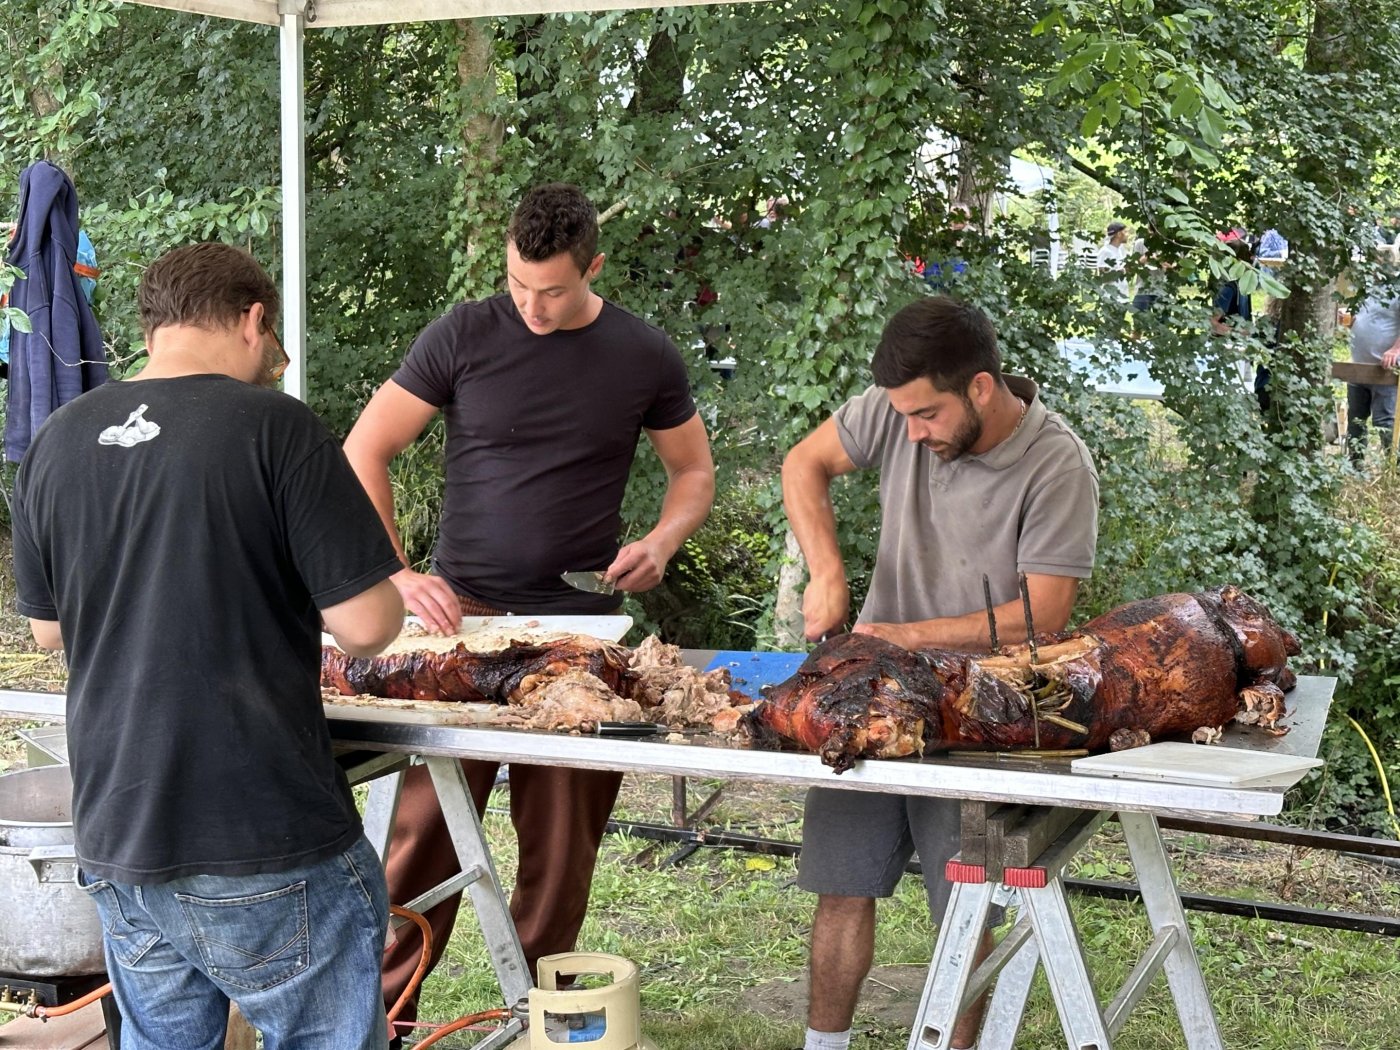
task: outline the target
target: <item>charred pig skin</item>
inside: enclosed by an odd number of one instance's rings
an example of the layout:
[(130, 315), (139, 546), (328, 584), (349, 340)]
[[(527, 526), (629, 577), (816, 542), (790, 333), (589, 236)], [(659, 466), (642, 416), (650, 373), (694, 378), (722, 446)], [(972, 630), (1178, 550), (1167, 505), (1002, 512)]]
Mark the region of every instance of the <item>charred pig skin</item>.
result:
[(506, 704), (517, 701), (543, 679), (556, 677), (573, 668), (589, 672), (622, 697), (630, 696), (637, 676), (628, 666), (628, 650), (615, 644), (586, 638), (573, 637), (535, 644), (512, 641), (508, 648), (490, 652), (473, 652), (461, 644), (446, 652), (411, 651), (366, 658), (352, 657), (333, 647), (322, 647), (322, 685), (345, 695), (367, 695), (396, 699)]
[(850, 767), (858, 756), (897, 757), (923, 752), (927, 712), (937, 711), (944, 689), (927, 656), (868, 635), (840, 635), (815, 648), (791, 678), (775, 687), (766, 700), (744, 719), (758, 743), (774, 745), (784, 738), (821, 755), (824, 762), (840, 772)]
[[(988, 655), (930, 649), (901, 658), (899, 648), (868, 635), (843, 636), (818, 646), (794, 677), (777, 686), (746, 720), (760, 747), (778, 736), (816, 752), (839, 772), (861, 757), (891, 757), (926, 750), (1096, 749), (1169, 737), (1188, 737), (1199, 728), (1220, 726), (1234, 718), (1279, 733), (1285, 694), (1297, 681), (1286, 660), (1300, 651), (1296, 639), (1276, 622), (1265, 607), (1233, 586), (1210, 592), (1162, 595), (1121, 606), (1066, 635), (1039, 638), (1034, 660), (1029, 645), (1012, 646)], [(923, 725), (918, 746), (908, 739), (914, 725)]]

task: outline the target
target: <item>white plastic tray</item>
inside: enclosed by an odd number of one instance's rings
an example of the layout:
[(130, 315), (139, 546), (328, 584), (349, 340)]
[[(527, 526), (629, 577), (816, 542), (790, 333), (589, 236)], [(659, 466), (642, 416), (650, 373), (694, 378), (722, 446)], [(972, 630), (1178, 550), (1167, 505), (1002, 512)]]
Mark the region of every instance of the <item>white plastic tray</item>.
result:
[(1209, 746), (1180, 742), (1160, 742), (1119, 752), (1087, 756), (1072, 760), (1071, 768), (1076, 773), (1226, 786), (1287, 787), (1297, 782), (1306, 772), (1323, 764), (1323, 760), (1311, 757), (1220, 746)]

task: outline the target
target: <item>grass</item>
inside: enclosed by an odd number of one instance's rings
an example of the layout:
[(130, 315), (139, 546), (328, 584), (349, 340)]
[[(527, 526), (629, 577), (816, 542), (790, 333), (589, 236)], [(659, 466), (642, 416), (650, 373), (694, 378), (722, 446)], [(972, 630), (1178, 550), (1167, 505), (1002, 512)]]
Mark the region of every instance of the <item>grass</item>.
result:
[[(662, 1050), (788, 1050), (801, 1044), (806, 945), (813, 899), (795, 886), (792, 860), (703, 849), (680, 865), (658, 870), (649, 863), (651, 844), (623, 836), (609, 836), (603, 847), (580, 947), (629, 957), (641, 966), (644, 1033)], [(1400, 1027), (1400, 959), (1394, 941), (1382, 937), (1191, 913), (1189, 923), (1227, 1046), (1256, 1050), (1390, 1050)], [(1388, 914), (1400, 912), (1400, 884), (1390, 869), (1320, 852), (1302, 853), (1277, 846), (1168, 833), (1169, 844), (1183, 889)], [(857, 1018), (856, 1050), (903, 1049), (934, 938), (920, 881), (906, 876), (892, 900), (881, 903), (875, 978), (895, 980), (903, 993), (892, 1007), (862, 1008)], [(1075, 897), (1071, 902), (1102, 1001), (1112, 996), (1151, 939), (1141, 908), (1133, 904)], [(422, 1016), (441, 1020), (496, 1004), (496, 993), (475, 924), (464, 917), (449, 947), (446, 962), (425, 987)], [(1165, 982), (1159, 978), (1114, 1042), (1118, 1050), (1172, 1050), (1186, 1045)], [(739, 795), (716, 815), (716, 823), (741, 824), (749, 832), (791, 837), (794, 799), (780, 791), (734, 785)], [(1122, 840), (1111, 824), (1082, 853), (1070, 875), (1102, 878), (1131, 877)], [(1019, 1047), (1065, 1046), (1047, 986), (1037, 977)], [(619, 813), (630, 818), (663, 823), (670, 797), (664, 778), (629, 779)], [(509, 885), (514, 863), (514, 838), (503, 814), (491, 812), (485, 822), (502, 878)]]
[[(801, 1043), (806, 947), (813, 899), (795, 887), (793, 860), (704, 848), (678, 865), (657, 869), (653, 858), (670, 848), (614, 834), (604, 842), (580, 949), (623, 955), (641, 966), (644, 1033), (662, 1050), (790, 1050)], [(1390, 938), (1193, 913), (1188, 920), (1228, 1047), (1255, 1050), (1391, 1050), (1400, 1027), (1400, 954)], [(1182, 889), (1381, 914), (1400, 914), (1400, 882), (1394, 870), (1341, 856), (1183, 833), (1167, 833)], [(861, 1007), (855, 1050), (902, 1049), (934, 940), (921, 883), (909, 876), (881, 907), (874, 978), (903, 993), (879, 1007)], [(465, 911), (442, 964), (425, 986), (422, 1017), (440, 1022), (500, 1003), (477, 927)], [(1102, 1001), (1125, 977), (1150, 938), (1139, 907), (1126, 903), (1075, 897), (1072, 903)], [(795, 839), (800, 798), (778, 789), (731, 782), (711, 823), (769, 837)], [(1185, 1045), (1165, 984), (1159, 979), (1115, 1041), (1118, 1050), (1174, 1050)], [(617, 813), (621, 818), (665, 823), (671, 792), (665, 777), (628, 778)], [(1130, 878), (1124, 844), (1111, 824), (1081, 853), (1070, 875), (1115, 879)], [(1065, 1045), (1043, 977), (1036, 979), (1020, 1047), (1043, 1048)], [(498, 794), (484, 824), (502, 880), (509, 887), (515, 867), (514, 838)], [(0, 761), (16, 759), (15, 723), (0, 723)], [(464, 1033), (444, 1045), (469, 1048), (478, 1037)]]

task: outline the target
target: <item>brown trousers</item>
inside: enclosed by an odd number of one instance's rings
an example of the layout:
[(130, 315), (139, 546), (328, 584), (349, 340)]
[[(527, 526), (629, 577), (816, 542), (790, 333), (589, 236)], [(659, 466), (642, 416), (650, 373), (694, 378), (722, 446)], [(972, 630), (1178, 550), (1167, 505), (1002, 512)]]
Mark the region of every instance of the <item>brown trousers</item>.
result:
[[(509, 764), (511, 818), (519, 849), (518, 874), (509, 905), (531, 976), (540, 957), (572, 950), (585, 916), (598, 849), (624, 776), (620, 772)], [(389, 901), (400, 906), (462, 870), (425, 766), (413, 766), (405, 774), (386, 864)], [(382, 984), (387, 1008), (395, 1002), (411, 978), (421, 954), (421, 943), (408, 925), (385, 955)], [(425, 913), (434, 935), (429, 974), (443, 956), (462, 898), (458, 894)], [(463, 760), (462, 765), (478, 814), (484, 811), (500, 764), (494, 762)], [(417, 992), (397, 1017), (400, 1022), (417, 1019)], [(464, 615), (489, 615), (496, 611), (463, 599)]]

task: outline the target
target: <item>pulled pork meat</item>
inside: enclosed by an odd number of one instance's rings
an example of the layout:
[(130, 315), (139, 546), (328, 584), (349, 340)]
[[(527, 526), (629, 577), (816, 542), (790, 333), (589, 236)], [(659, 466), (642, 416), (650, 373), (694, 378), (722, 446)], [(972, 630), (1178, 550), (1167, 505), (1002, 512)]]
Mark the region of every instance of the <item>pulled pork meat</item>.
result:
[(592, 733), (601, 722), (616, 721), (630, 722), (643, 720), (642, 708), (635, 700), (621, 698), (602, 681), (588, 672), (577, 668), (570, 668), (561, 674), (539, 684), (533, 690), (516, 700), (497, 717), (496, 723), (524, 728), (545, 729)]
[(720, 732), (731, 732), (737, 724), (739, 714), (731, 696), (731, 679), (727, 668), (704, 671), (684, 665), (680, 648), (663, 642), (653, 635), (644, 640), (633, 652), (631, 666), (638, 676), (634, 695), (642, 704), (649, 719), (673, 727), (711, 726)]

